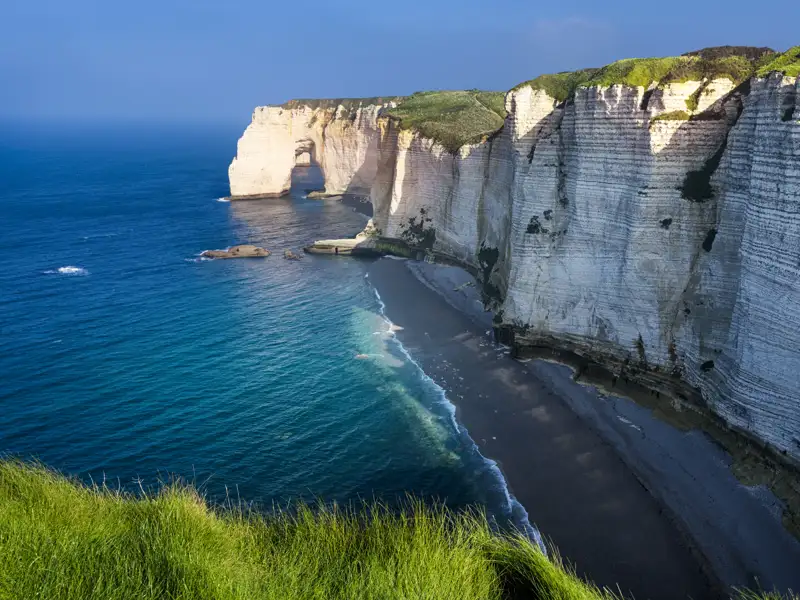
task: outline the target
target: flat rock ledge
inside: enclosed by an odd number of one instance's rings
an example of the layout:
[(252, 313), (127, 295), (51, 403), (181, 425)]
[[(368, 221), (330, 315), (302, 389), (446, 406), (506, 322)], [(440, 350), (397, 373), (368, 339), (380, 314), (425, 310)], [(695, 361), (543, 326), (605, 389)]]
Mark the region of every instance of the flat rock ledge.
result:
[(361, 238), (357, 237), (353, 238), (323, 240), (319, 240), (304, 249), (306, 253), (315, 254), (325, 254), (361, 256), (378, 256), (382, 254), (376, 246), (375, 240), (371, 238)]
[(224, 250), (207, 250), (201, 253), (202, 257), (217, 259), (243, 258), (266, 257), (270, 255), (270, 251), (264, 248), (253, 245), (244, 244), (242, 245), (236, 245)]
[(323, 190), (314, 190), (307, 193), (307, 199), (330, 199), (341, 198), (343, 194), (328, 193)]

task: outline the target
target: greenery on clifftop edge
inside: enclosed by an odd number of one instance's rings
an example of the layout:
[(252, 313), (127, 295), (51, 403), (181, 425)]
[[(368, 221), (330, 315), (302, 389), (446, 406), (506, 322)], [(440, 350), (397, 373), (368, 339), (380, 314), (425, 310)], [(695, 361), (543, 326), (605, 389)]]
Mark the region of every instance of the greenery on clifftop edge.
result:
[(340, 105), (347, 109), (354, 109), (361, 106), (380, 105), (392, 102), (397, 102), (402, 101), (405, 97), (397, 96), (384, 96), (382, 97), (347, 98), (311, 99), (296, 99), (290, 100), (280, 105), (281, 108), (290, 109), (302, 106), (307, 106), (313, 109), (318, 108), (336, 108)]
[(800, 44), (781, 54), (773, 55), (773, 59), (758, 68), (757, 74), (760, 78), (766, 76), (772, 72), (779, 72), (790, 77), (796, 77), (800, 76)]
[(661, 85), (690, 81), (699, 81), (725, 78), (737, 85), (754, 75), (759, 62), (764, 56), (774, 54), (770, 49), (764, 48), (724, 46), (700, 50), (673, 57), (633, 59), (624, 59), (601, 68), (587, 84), (605, 86), (620, 84), (647, 87), (654, 83)]
[(617, 84), (649, 88), (654, 85), (658, 86), (689, 81), (699, 81), (725, 78), (737, 85), (755, 74), (788, 67), (789, 73), (800, 64), (793, 49), (781, 55), (768, 48), (739, 46), (719, 46), (690, 52), (680, 56), (653, 58), (636, 58), (624, 59), (599, 68), (544, 75), (517, 85), (514, 90), (527, 86), (544, 91), (560, 102), (567, 100), (578, 87), (601, 86), (606, 87)]
[(583, 85), (592, 78), (599, 69), (584, 69), (576, 71), (542, 75), (534, 79), (522, 83), (512, 88), (515, 90), (528, 86), (536, 90), (541, 90), (546, 92), (550, 96), (560, 102), (564, 102), (574, 94), (575, 89)]
[(384, 114), (398, 121), (400, 128), (417, 130), (423, 136), (439, 142), (449, 151), (454, 153), (465, 144), (476, 143), (493, 134), (502, 128), (506, 114), (504, 107), (505, 94), (501, 92), (485, 92), (477, 90), (467, 91), (446, 91), (418, 92), (408, 97), (396, 107), (385, 111)]
[[(549, 559), (523, 535), (493, 531), (481, 512), (456, 512), (410, 500), (404, 512), (393, 512), (379, 504), (360, 512), (334, 507), (312, 509), (305, 505), (263, 514), (239, 506), (211, 507), (193, 488), (178, 484), (167, 485), (157, 493), (137, 496), (103, 486), (85, 486), (38, 465), (0, 459), (0, 599), (95, 600), (308, 600), (395, 599), (424, 598), (435, 600), (503, 600), (513, 598), (576, 600), (608, 600), (618, 597), (580, 580), (556, 558)], [(742, 600), (781, 598), (746, 592)]]

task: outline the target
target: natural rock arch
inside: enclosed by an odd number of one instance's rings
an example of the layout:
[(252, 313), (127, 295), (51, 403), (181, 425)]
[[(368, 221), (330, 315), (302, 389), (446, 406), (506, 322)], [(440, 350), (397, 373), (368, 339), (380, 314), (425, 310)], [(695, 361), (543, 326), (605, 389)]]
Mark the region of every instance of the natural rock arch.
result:
[(304, 167), (319, 163), (317, 156), (316, 145), (313, 139), (307, 138), (296, 141), (295, 146), (295, 166), (299, 166)]
[(310, 161), (318, 164), (324, 176), (326, 194), (350, 193), (368, 195), (377, 170), (377, 156), (380, 133), (378, 118), (380, 110), (384, 105), (371, 104), (349, 108), (342, 105), (313, 107), (303, 104), (294, 104), (290, 106), (266, 106), (255, 109), (252, 121), (238, 143), (237, 154), (229, 168), (231, 197), (273, 197), (287, 194), (290, 188), (292, 171), (299, 157), (308, 152)]

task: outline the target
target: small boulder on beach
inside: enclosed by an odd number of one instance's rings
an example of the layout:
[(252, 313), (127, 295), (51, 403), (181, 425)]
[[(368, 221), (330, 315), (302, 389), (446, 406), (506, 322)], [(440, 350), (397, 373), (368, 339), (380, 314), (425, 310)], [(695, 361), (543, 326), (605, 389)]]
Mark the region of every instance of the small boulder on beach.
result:
[(270, 256), (270, 251), (264, 248), (247, 244), (233, 246), (224, 250), (207, 250), (201, 253), (202, 257), (217, 259), (238, 258), (265, 257)]

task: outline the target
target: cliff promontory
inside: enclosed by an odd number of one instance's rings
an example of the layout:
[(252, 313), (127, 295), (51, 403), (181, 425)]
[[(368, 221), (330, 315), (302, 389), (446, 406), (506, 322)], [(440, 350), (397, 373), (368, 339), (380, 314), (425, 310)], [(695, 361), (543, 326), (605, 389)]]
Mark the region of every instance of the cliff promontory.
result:
[(475, 91), (414, 94), (407, 98), (293, 102), (256, 109), (230, 168), (232, 196), (268, 196), (287, 192), (296, 156), (308, 152), (324, 171), (326, 192), (369, 195), (374, 209), (374, 227), (385, 238), (400, 238), (460, 262), (476, 271), (499, 326), (512, 333), (517, 347), (555, 347), (603, 364), (615, 374), (638, 380), (667, 398), (698, 401), (731, 425), (791, 459), (800, 460), (800, 85), (800, 46), (779, 54), (763, 48), (721, 47), (665, 58), (623, 60), (601, 68), (537, 77), (502, 95)]

